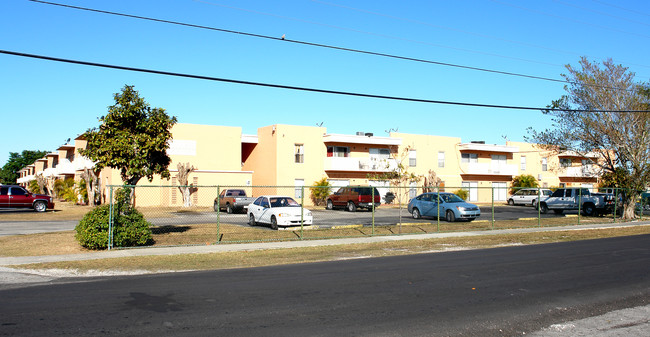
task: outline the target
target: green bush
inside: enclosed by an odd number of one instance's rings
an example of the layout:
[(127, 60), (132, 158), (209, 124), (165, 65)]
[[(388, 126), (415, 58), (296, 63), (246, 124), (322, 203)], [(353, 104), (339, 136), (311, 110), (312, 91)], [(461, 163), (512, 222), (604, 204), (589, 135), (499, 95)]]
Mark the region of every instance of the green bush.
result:
[(468, 200), (467, 199), (469, 195), (469, 192), (467, 190), (463, 189), (459, 189), (453, 192), (455, 194), (464, 200)]
[[(130, 188), (121, 189), (116, 192), (116, 201), (113, 207), (113, 247), (119, 247), (140, 246), (153, 244), (151, 225), (142, 214), (130, 205)], [(97, 250), (102, 249), (106, 249), (108, 245), (108, 227), (110, 211), (110, 204), (106, 204), (95, 208), (86, 214), (75, 228), (76, 232), (75, 239), (84, 247)]]
[(331, 193), (331, 185), (328, 181), (326, 177), (325, 177), (320, 180), (313, 183), (314, 187), (310, 187), (311, 197), (312, 202), (316, 206), (320, 206), (325, 204), (325, 200)]

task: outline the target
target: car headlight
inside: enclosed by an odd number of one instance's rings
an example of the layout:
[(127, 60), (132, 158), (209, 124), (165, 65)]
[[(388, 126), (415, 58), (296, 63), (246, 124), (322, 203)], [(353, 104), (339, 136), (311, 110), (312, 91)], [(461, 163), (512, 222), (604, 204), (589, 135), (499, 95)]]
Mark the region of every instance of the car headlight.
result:
[(468, 208), (461, 206), (457, 206), (456, 208), (460, 211), (467, 211), (468, 209)]
[(304, 215), (304, 216), (311, 217), (312, 216), (312, 212), (311, 211), (307, 211)]

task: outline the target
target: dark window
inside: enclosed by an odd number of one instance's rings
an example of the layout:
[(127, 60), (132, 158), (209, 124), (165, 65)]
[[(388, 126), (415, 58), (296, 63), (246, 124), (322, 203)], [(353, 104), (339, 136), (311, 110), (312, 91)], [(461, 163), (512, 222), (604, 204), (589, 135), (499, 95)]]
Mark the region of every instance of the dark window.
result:
[(0, 195), (7, 195), (8, 193), (8, 187), (0, 187)]
[(552, 197), (564, 197), (564, 191), (566, 190), (562, 189), (559, 189), (555, 191), (552, 195)]

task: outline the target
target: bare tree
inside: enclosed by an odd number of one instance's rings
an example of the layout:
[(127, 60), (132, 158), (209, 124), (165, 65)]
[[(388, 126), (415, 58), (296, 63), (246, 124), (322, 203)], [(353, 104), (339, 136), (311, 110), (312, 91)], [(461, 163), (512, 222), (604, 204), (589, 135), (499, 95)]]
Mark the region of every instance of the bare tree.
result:
[(191, 189), (188, 182), (190, 173), (196, 170), (195, 166), (191, 166), (189, 162), (187, 163), (177, 163), (178, 173), (178, 177), (179, 187), (178, 187), (181, 192), (184, 207), (191, 207), (191, 198), (190, 198), (192, 190)]
[[(635, 218), (634, 209), (639, 191), (645, 190), (650, 182), (650, 100), (647, 83), (638, 83), (634, 81), (634, 73), (621, 65), (615, 65), (610, 58), (601, 64), (593, 63), (582, 56), (579, 69), (567, 65), (568, 74), (562, 74), (569, 84), (564, 87), (567, 94), (552, 103), (544, 113), (552, 117), (554, 129), (542, 131), (536, 131), (529, 127), (530, 140), (541, 145), (542, 148), (556, 152), (573, 151), (588, 160), (596, 154), (598, 158), (594, 163), (599, 166), (604, 174), (613, 173), (623, 168), (624, 178), (615, 186), (625, 189), (623, 218), (630, 219)], [(595, 109), (601, 112), (588, 112)]]
[(81, 174), (86, 183), (86, 189), (88, 197), (88, 202), (90, 206), (96, 206), (96, 196), (98, 192), (99, 188), (99, 181), (98, 176), (95, 171), (89, 168), (85, 168)]
[(424, 183), (423, 192), (438, 192), (442, 184), (442, 181), (433, 170), (430, 169), (428, 172), (428, 175), (424, 177)]

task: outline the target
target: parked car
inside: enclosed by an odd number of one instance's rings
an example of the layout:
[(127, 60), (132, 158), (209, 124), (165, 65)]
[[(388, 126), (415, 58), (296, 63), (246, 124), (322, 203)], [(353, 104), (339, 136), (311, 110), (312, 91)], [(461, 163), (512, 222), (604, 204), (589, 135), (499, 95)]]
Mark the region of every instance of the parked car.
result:
[(446, 221), (451, 222), (461, 219), (471, 221), (480, 216), (480, 209), (477, 205), (465, 202), (461, 197), (451, 193), (439, 193), (431, 192), (429, 193), (424, 193), (410, 200), (408, 206), (408, 211), (414, 219), (418, 219), (424, 216), (431, 217), (445, 217)]
[(242, 189), (225, 189), (220, 192), (218, 197), (214, 199), (214, 205), (213, 207), (215, 212), (219, 210), (224, 209), (230, 214), (236, 212), (243, 212), (245, 213), (248, 206), (255, 198), (251, 197), (247, 197), (246, 192)]
[(609, 193), (595, 193), (586, 188), (559, 188), (549, 197), (540, 201), (539, 206), (540, 213), (545, 214), (549, 209), (554, 211), (557, 214), (561, 214), (566, 210), (576, 210), (581, 209), (584, 215), (588, 216), (608, 214), (613, 212), (615, 196)]
[(538, 196), (541, 193), (541, 199), (544, 199), (550, 196), (553, 192), (549, 189), (542, 189), (538, 190), (537, 188), (525, 188), (517, 191), (508, 198), (508, 204), (512, 206), (513, 205), (530, 205), (536, 207)]
[[(331, 210), (335, 208), (345, 208), (347, 211), (354, 212), (359, 208), (371, 209), (380, 205), (381, 201), (381, 196), (378, 190), (374, 187), (349, 186), (340, 188), (338, 191), (328, 196), (326, 202), (326, 209)], [(373, 201), (373, 194), (374, 196), (374, 204)]]
[(249, 225), (253, 226), (260, 223), (269, 224), (272, 229), (278, 229), (279, 226), (290, 226), (309, 225), (313, 224), (313, 219), (312, 212), (301, 207), (301, 205), (292, 198), (287, 196), (263, 195), (255, 199), (248, 207), (248, 213)]
[(39, 194), (34, 194), (19, 186), (7, 185), (0, 185), (0, 208), (31, 208), (38, 212), (43, 212), (48, 209), (54, 209), (54, 203), (51, 196)]

